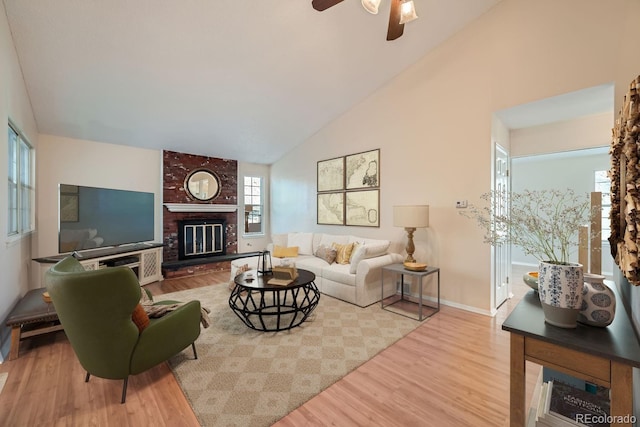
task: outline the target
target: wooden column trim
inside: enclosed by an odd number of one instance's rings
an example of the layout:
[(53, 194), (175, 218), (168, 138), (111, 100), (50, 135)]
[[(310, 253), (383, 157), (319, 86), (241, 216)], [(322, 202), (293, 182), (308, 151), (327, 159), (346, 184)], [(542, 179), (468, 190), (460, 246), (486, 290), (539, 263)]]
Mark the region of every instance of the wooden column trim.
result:
[(525, 346), (525, 339), (523, 335), (511, 334), (510, 339), (510, 349), (511, 347), (510, 361), (510, 427), (520, 427), (524, 426), (525, 420), (525, 406), (526, 408), (525, 398), (526, 384), (525, 379), (526, 375), (525, 368), (525, 356), (524, 352)]

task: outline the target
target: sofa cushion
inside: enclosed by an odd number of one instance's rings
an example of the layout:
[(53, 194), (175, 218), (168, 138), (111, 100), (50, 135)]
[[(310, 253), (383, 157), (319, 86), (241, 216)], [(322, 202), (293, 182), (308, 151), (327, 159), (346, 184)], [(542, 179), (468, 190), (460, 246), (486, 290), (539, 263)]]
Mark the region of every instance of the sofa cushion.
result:
[(299, 252), (299, 247), (295, 246), (284, 247), (278, 245), (274, 245), (273, 252), (273, 256), (278, 258), (297, 257)]
[(317, 257), (313, 256), (304, 256), (296, 259), (295, 266), (302, 269), (308, 270), (315, 274), (318, 278), (322, 277), (322, 273), (324, 269), (330, 265), (327, 262)]
[(356, 280), (356, 275), (349, 272), (350, 267), (348, 264), (344, 265), (338, 264), (333, 264), (322, 269), (322, 275), (323, 279), (345, 284), (351, 286), (355, 286)]
[(350, 260), (354, 245), (353, 243), (349, 244), (343, 244), (333, 243), (332, 247), (336, 250), (336, 263), (341, 264), (348, 264)]
[(299, 254), (308, 255), (313, 255), (313, 233), (305, 233), (301, 232), (299, 233), (289, 233), (287, 236), (287, 246), (291, 247), (296, 246), (299, 248), (298, 251)]
[(324, 245), (322, 245), (315, 251), (315, 256), (322, 259), (328, 263), (328, 264), (332, 264), (336, 260), (337, 252), (335, 249)]

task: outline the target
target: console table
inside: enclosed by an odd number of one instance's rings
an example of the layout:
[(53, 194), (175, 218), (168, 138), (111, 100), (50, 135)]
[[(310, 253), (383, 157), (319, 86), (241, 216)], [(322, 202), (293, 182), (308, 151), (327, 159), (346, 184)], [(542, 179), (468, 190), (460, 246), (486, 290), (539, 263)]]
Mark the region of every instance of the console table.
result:
[[(95, 270), (103, 268), (118, 266), (125, 266), (130, 268), (135, 272), (138, 277), (140, 285), (144, 285), (156, 281), (163, 280), (162, 273), (162, 243), (141, 243), (108, 248), (97, 249), (79, 252), (75, 252), (74, 255), (86, 270)], [(33, 260), (40, 263), (56, 263), (71, 254), (64, 254), (39, 258)]]
[[(617, 293), (618, 299), (615, 318), (612, 324), (604, 328), (589, 326), (580, 324), (574, 329), (565, 329), (546, 324), (538, 295), (532, 289), (514, 309), (502, 325), (502, 329), (510, 332), (510, 427), (521, 427), (525, 425), (526, 412), (525, 391), (525, 361), (531, 361), (608, 388), (611, 392), (610, 414), (615, 417), (633, 416), (632, 367), (640, 368), (640, 345), (632, 324)], [(616, 284), (607, 281), (608, 286), (617, 291)], [(631, 426), (630, 422), (615, 425)]]

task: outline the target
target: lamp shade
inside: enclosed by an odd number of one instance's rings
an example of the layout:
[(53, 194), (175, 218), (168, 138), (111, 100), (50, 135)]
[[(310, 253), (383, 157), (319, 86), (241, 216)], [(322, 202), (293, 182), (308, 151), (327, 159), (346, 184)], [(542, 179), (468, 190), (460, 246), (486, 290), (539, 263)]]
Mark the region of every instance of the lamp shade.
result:
[(394, 206), (393, 216), (394, 226), (398, 227), (413, 228), (425, 228), (429, 226), (429, 205), (407, 205), (405, 206)]
[(379, 5), (381, 0), (362, 0), (361, 2), (364, 9), (373, 14), (377, 14), (378, 12)]
[(404, 24), (414, 20), (418, 18), (413, 0), (406, 0), (401, 3), (400, 24)]

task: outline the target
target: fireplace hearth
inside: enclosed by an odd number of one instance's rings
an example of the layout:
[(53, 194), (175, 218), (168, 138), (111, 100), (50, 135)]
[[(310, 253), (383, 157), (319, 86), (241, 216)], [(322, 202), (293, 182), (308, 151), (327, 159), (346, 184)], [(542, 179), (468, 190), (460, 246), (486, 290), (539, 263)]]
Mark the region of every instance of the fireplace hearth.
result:
[(179, 260), (185, 260), (225, 255), (226, 253), (226, 221), (221, 219), (188, 219), (188, 220), (178, 220), (178, 256)]

